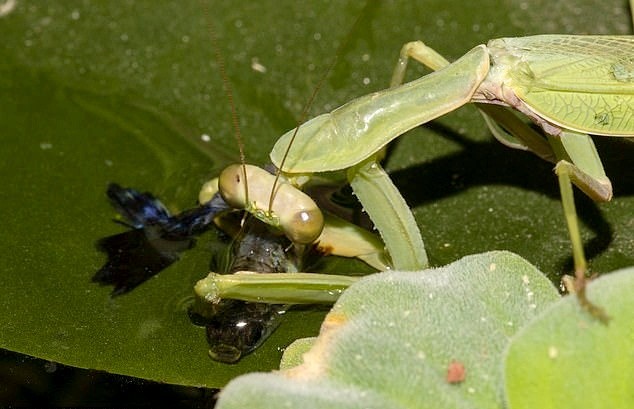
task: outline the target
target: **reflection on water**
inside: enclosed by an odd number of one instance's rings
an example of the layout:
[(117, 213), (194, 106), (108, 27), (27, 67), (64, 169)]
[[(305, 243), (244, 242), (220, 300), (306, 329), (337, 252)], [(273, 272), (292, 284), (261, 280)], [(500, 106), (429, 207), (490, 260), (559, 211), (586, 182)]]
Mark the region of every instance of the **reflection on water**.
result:
[(93, 276), (93, 281), (114, 287), (112, 295), (116, 296), (128, 292), (169, 266), (178, 259), (180, 253), (193, 247), (195, 243), (194, 237), (203, 232), (211, 225), (216, 214), (229, 208), (219, 195), (203, 205), (173, 216), (162, 203), (149, 192), (142, 193), (130, 188), (123, 188), (116, 184), (112, 184), (108, 187), (107, 194), (113, 205), (125, 220), (123, 224), (128, 225), (131, 230), (99, 240), (98, 247), (108, 254), (108, 259), (104, 266)]

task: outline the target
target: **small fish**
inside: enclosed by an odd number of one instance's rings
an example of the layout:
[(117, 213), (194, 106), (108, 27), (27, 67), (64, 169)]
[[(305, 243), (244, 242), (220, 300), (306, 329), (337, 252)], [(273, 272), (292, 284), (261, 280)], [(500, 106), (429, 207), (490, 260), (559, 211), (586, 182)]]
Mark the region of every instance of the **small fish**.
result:
[[(202, 323), (206, 328), (207, 339), (209, 346), (209, 354), (212, 359), (225, 363), (235, 363), (245, 355), (257, 349), (275, 330), (281, 323), (281, 317), (290, 306), (286, 305), (258, 303), (235, 300), (223, 300), (212, 306), (214, 314), (204, 314), (210, 318), (201, 318)], [(296, 269), (296, 262), (293, 253), (286, 250), (290, 243), (285, 236), (273, 233), (265, 224), (252, 217), (247, 219), (240, 234), (233, 242), (233, 259), (227, 273), (242, 271), (252, 271), (260, 273), (278, 273)]]

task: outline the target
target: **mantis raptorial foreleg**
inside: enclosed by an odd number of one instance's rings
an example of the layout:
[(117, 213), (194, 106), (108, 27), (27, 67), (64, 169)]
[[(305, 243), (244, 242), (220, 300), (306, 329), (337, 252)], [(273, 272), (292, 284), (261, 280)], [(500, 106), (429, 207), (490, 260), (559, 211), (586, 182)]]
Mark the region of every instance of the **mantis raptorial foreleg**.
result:
[[(531, 151), (543, 159), (553, 162), (557, 161), (551, 147), (542, 135), (527, 126), (525, 122), (521, 120), (504, 107), (496, 105), (484, 104), (478, 105), (489, 128), (498, 141), (511, 148)], [(450, 65), (449, 61), (421, 41), (413, 41), (405, 44), (401, 49), (399, 57), (390, 82), (390, 87), (400, 86), (404, 81), (409, 59), (412, 58), (427, 67), (435, 71)], [(522, 140), (518, 139), (517, 134), (522, 134)]]
[(393, 262), (393, 267), (400, 270), (418, 270), (428, 267), (428, 261), (419, 229), (409, 208), (396, 187), (374, 156), (366, 161), (348, 170), (348, 179), (355, 194), (364, 205), (364, 210), (368, 213), (380, 232)]

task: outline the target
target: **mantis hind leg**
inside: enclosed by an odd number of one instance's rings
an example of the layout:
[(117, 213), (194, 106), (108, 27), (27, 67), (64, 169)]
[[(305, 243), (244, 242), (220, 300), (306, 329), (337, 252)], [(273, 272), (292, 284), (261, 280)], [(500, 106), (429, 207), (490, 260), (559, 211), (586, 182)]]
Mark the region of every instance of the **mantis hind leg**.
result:
[(573, 257), (575, 272), (574, 288), (568, 290), (573, 290), (578, 298), (580, 305), (592, 315), (602, 322), (607, 323), (610, 319), (606, 312), (600, 307), (595, 305), (587, 298), (586, 291), (587, 280), (586, 275), (588, 268), (580, 232), (578, 219), (575, 206), (572, 186), (571, 175), (578, 171), (573, 164), (566, 161), (561, 161), (556, 164), (555, 171), (558, 177), (564, 214), (566, 221), (572, 245)]
[(575, 206), (572, 183), (595, 201), (609, 201), (612, 196), (612, 189), (611, 184), (605, 173), (594, 144), (589, 136), (575, 132), (565, 131), (558, 137), (550, 137), (549, 140), (555, 152), (560, 159), (555, 168), (559, 183), (563, 209), (572, 245), (573, 257), (575, 272), (575, 280), (573, 288), (579, 300), (581, 306), (593, 316), (606, 324), (609, 320), (609, 316), (599, 307), (593, 304), (586, 296), (586, 274), (588, 269)]

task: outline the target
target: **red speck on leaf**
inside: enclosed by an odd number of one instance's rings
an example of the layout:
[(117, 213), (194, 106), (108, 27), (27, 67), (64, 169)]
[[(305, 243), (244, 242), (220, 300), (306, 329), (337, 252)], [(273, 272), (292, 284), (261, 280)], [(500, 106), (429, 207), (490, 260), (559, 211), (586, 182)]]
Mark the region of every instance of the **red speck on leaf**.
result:
[(448, 383), (453, 384), (461, 383), (465, 380), (466, 376), (466, 370), (463, 363), (455, 360), (452, 360), (448, 366), (446, 379)]

